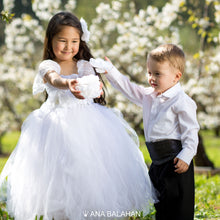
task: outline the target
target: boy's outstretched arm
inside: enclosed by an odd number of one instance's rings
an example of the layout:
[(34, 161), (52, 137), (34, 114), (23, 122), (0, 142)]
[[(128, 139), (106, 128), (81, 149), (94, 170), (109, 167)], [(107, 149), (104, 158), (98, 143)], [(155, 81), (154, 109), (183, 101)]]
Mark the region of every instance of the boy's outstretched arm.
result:
[(102, 73), (106, 73), (106, 77), (113, 87), (120, 91), (122, 94), (132, 102), (142, 107), (143, 102), (143, 98), (146, 93), (146, 89), (145, 88), (130, 81), (128, 77), (120, 73), (107, 57), (105, 57), (105, 61), (101, 59), (90, 59), (90, 62), (92, 66), (96, 68), (97, 72), (101, 71)]

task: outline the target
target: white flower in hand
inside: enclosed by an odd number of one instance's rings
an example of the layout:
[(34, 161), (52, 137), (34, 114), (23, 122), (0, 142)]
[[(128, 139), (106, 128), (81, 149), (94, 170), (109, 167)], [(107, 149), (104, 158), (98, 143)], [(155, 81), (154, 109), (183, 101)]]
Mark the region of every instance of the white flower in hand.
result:
[(78, 82), (75, 88), (76, 88), (76, 90), (80, 91), (80, 95), (87, 99), (91, 99), (95, 98), (100, 97), (100, 96), (103, 92), (102, 90), (102, 86), (100, 84), (99, 77), (94, 75), (90, 75), (79, 78), (78, 77), (77, 82)]
[(98, 73), (104, 73), (108, 72), (113, 68), (113, 64), (109, 61), (106, 61), (100, 58), (95, 59), (91, 58), (90, 57), (90, 61), (89, 61), (91, 65), (95, 68)]

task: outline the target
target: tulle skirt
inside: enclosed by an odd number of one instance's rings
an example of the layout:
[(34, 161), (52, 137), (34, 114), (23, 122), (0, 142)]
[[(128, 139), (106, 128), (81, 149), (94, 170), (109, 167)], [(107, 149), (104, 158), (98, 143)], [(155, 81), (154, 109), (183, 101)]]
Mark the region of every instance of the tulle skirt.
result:
[(5, 185), (7, 189), (7, 208), (10, 214), (15, 217), (15, 220), (34, 220), (37, 215), (38, 220), (42, 215), (44, 220), (53, 220), (109, 219), (122, 218), (131, 216), (138, 211), (142, 211), (147, 214), (153, 202), (154, 192), (148, 175), (148, 171), (144, 161), (143, 156), (135, 142), (129, 134), (129, 130), (124, 121), (110, 109), (95, 103), (79, 104), (75, 104), (64, 106), (49, 107), (49, 103), (45, 103), (41, 108), (36, 110), (29, 115), (23, 124), (19, 141), (15, 149), (6, 164), (0, 178), (2, 189)]

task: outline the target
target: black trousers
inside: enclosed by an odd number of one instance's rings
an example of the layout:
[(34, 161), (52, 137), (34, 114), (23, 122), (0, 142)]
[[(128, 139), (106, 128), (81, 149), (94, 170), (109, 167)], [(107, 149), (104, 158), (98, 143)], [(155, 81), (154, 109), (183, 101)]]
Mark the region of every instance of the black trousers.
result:
[(152, 163), (149, 170), (149, 174), (154, 186), (159, 193), (159, 202), (155, 204), (156, 214), (156, 220), (193, 220), (194, 216), (194, 199), (195, 195), (194, 178), (194, 169), (192, 161), (187, 172), (180, 174), (174, 173), (175, 167), (174, 169), (173, 159), (167, 162), (160, 165), (155, 165)]

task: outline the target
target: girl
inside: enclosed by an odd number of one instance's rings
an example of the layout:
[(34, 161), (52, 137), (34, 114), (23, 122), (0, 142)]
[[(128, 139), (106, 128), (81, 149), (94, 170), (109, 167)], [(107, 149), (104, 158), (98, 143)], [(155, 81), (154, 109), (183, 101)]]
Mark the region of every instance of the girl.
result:
[(46, 90), (48, 97), (46, 101), (41, 107), (30, 114), (23, 124), (20, 138), (15, 150), (10, 157), (1, 175), (0, 182), (7, 184), (7, 205), (9, 213), (17, 220), (33, 220), (42, 216), (44, 220), (78, 220), (86, 218), (91, 219), (101, 219), (127, 217), (132, 214), (132, 211), (139, 210), (148, 213), (150, 206), (153, 201), (153, 191), (146, 166), (142, 155), (137, 145), (127, 132), (132, 130), (125, 122), (110, 109), (105, 107), (104, 94), (94, 100), (90, 97), (85, 99), (81, 93), (74, 88), (77, 82), (84, 77), (96, 74), (92, 66), (88, 61), (92, 56), (87, 45), (89, 34), (85, 21), (80, 22), (73, 14), (66, 12), (60, 12), (50, 19), (46, 33), (43, 56), (44, 60), (41, 64), (33, 86), (34, 94)]

